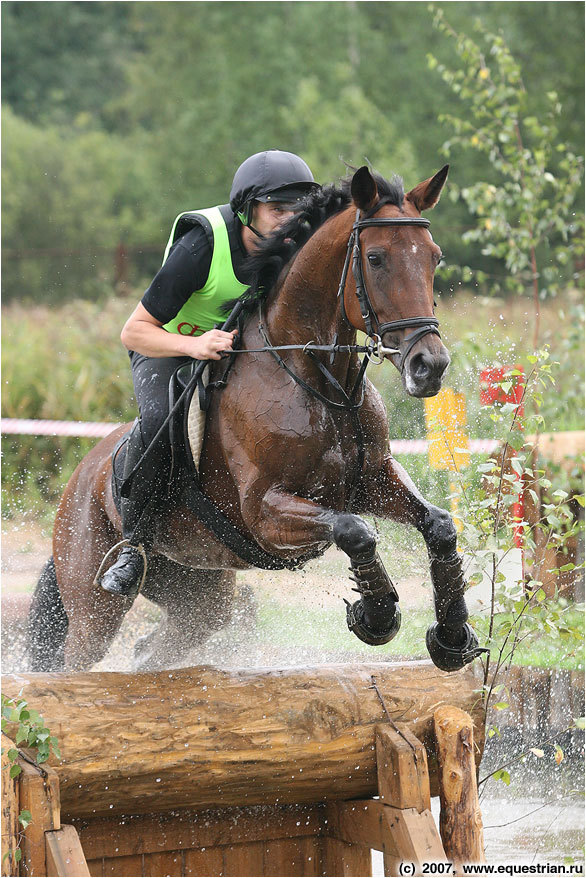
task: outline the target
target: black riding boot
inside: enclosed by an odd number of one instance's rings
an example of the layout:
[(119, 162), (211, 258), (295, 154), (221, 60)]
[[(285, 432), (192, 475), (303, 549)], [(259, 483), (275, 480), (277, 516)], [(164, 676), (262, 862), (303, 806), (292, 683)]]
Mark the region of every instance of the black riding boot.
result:
[[(125, 540), (129, 540), (131, 544), (122, 549), (117, 560), (103, 575), (100, 583), (103, 589), (113, 594), (128, 598), (134, 598), (139, 592), (143, 578), (146, 573), (146, 551), (150, 548), (151, 538), (149, 519), (152, 515), (154, 499), (161, 489), (161, 457), (154, 451), (146, 457), (131, 483), (129, 495), (121, 498), (122, 535)], [(141, 436), (140, 424), (138, 422), (130, 433), (124, 467), (124, 479), (128, 477), (144, 453), (144, 448)], [(150, 507), (147, 515), (146, 508), (150, 502)]]

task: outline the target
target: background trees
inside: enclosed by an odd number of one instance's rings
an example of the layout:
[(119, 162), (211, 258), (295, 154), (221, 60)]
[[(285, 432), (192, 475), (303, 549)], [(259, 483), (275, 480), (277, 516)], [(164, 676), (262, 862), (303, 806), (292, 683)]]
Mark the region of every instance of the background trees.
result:
[[(239, 3), (123, 2), (6, 2), (2, 4), (4, 133), (2, 241), (5, 259), (4, 298), (29, 297), (53, 303), (68, 297), (106, 295), (114, 288), (114, 249), (121, 242), (129, 249), (131, 284), (139, 286), (156, 270), (172, 218), (182, 209), (226, 201), (233, 169), (250, 153), (271, 146), (296, 150), (309, 160), (322, 183), (345, 174), (343, 160), (355, 165), (368, 160), (383, 173), (401, 172), (408, 186), (433, 172), (445, 161), (440, 149), (453, 132), (437, 118), (460, 113), (458, 97), (426, 63), (429, 52), (444, 66), (452, 60), (450, 40), (433, 25), (433, 14), (424, 3), (384, 2), (302, 2)], [(547, 93), (557, 91), (562, 107), (557, 123), (561, 140), (579, 152), (583, 135), (583, 8), (581, 3), (466, 2), (439, 4), (454, 30), (473, 34), (475, 20), (503, 36), (522, 71), (528, 113), (539, 121), (547, 109)], [(433, 227), (450, 261), (497, 273), (498, 254), (482, 254), (482, 247), (461, 237), (474, 224), (464, 199), (444, 200)], [(491, 178), (486, 156), (461, 150), (454, 154), (451, 176), (459, 191)]]

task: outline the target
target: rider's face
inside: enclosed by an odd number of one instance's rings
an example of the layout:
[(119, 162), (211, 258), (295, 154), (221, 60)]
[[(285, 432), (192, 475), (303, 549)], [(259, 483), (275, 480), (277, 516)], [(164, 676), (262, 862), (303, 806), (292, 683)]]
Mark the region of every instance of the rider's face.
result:
[(256, 202), (253, 208), (252, 225), (261, 235), (266, 236), (277, 229), (293, 216), (295, 212), (291, 203), (283, 202)]

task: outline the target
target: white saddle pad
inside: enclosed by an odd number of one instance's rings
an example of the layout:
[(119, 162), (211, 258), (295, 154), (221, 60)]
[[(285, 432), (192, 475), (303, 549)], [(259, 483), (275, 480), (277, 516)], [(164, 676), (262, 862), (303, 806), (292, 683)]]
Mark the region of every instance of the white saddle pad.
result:
[[(196, 389), (193, 395), (190, 404), (188, 415), (188, 436), (193, 460), (198, 470), (203, 443), (205, 427), (206, 413), (202, 411), (199, 405), (199, 395)], [(209, 364), (204, 371), (202, 377), (203, 385), (207, 386), (209, 379), (210, 368)]]

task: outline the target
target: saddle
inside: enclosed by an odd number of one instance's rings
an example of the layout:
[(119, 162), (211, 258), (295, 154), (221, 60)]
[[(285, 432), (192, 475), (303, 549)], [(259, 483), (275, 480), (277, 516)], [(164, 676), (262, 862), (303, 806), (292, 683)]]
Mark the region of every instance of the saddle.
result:
[[(212, 365), (208, 360), (202, 370), (200, 361), (194, 361), (178, 368), (171, 378), (169, 385), (170, 416), (167, 425), (172, 455), (171, 471), (163, 496), (157, 499), (155, 515), (161, 516), (175, 506), (187, 506), (225, 546), (244, 562), (261, 569), (296, 569), (324, 552), (319, 550), (306, 554), (297, 559), (285, 560), (266, 552), (255, 542), (243, 534), (202, 490), (199, 477), (199, 463), (205, 428), (205, 418), (213, 392), (225, 387), (235, 355)], [(112, 491), (115, 504), (120, 514), (120, 501), (124, 491), (123, 477), (127, 443), (131, 432), (139, 425), (137, 418), (131, 429), (120, 438), (112, 453)], [(144, 453), (151, 453), (157, 437)]]

